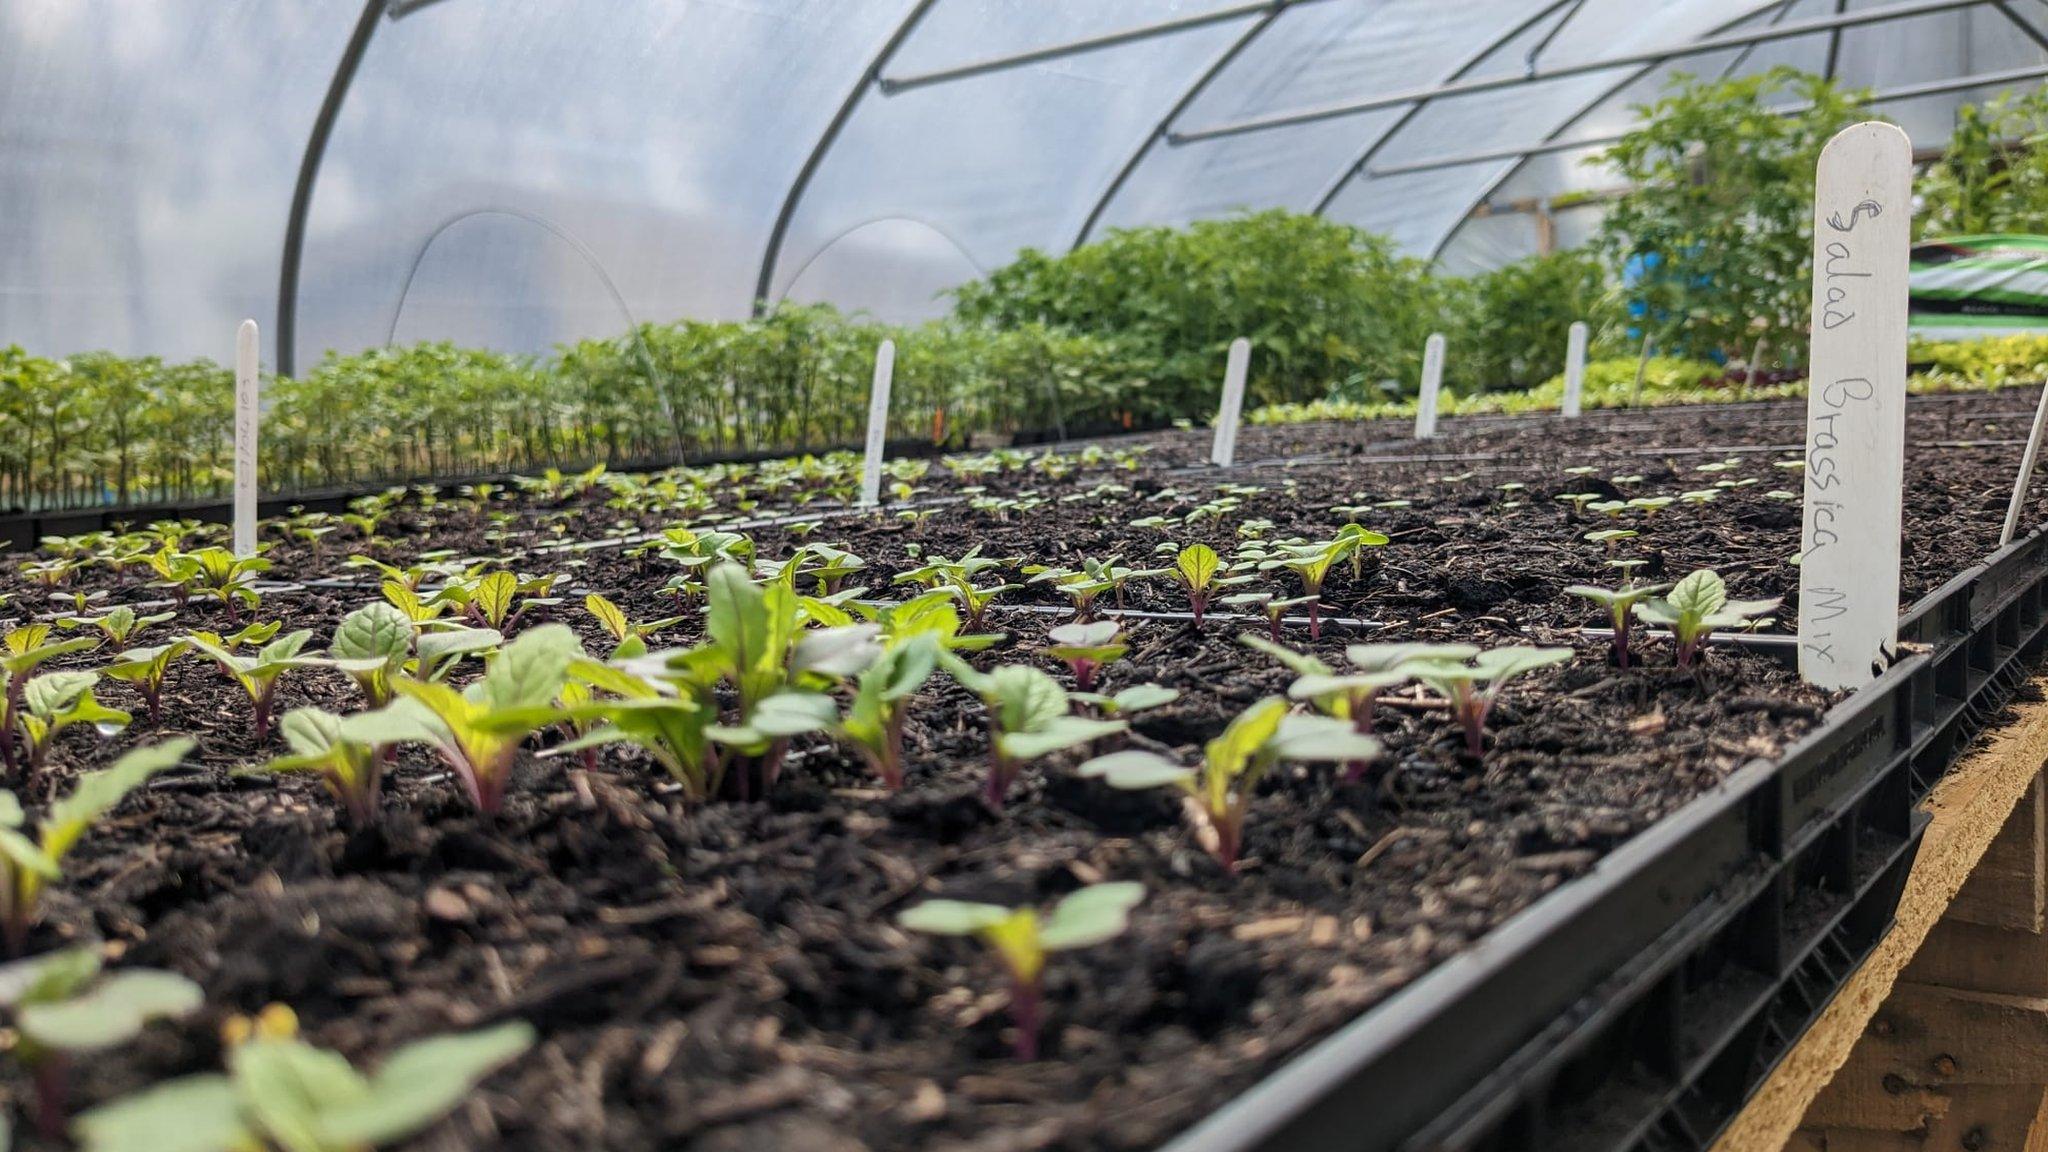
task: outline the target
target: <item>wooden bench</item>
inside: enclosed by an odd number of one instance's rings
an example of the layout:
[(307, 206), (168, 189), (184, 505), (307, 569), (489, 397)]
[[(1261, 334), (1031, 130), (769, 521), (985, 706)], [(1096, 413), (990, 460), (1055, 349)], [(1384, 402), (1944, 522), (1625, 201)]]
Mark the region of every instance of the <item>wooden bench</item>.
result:
[(2048, 776), (2048, 702), (2021, 702), (2010, 719), (1960, 762), (1928, 800), (1932, 819), (1891, 931), (1714, 1146), (1714, 1152), (2048, 1152)]

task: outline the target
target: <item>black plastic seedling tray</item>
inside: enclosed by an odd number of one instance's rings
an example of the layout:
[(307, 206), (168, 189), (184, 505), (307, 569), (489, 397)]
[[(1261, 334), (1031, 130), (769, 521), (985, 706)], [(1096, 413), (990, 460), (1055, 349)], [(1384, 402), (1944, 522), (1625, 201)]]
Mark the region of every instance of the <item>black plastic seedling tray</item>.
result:
[(1753, 761), (1451, 959), (1301, 1055), (1167, 1146), (1166, 1152), (1686, 1152), (1707, 1147), (1888, 929), (1926, 823), (1917, 806), (2048, 650), (2048, 536), (2037, 530), (1923, 598), (1901, 621), (1902, 657), (1876, 682), (1833, 708), (1822, 725), (1773, 761)]

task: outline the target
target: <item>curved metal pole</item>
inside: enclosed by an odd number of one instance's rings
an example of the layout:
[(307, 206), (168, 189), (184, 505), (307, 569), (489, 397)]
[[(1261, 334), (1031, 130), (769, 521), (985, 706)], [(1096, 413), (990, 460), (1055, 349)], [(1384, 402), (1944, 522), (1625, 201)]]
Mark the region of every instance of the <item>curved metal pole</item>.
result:
[(771, 291), (774, 271), (796, 209), (815, 174), (866, 93), (876, 85), (882, 70), (935, 4), (937, 0), (917, 0), (913, 7), (873, 58), (842, 102), (808, 155), (786, 194), (772, 227), (758, 273), (751, 313), (758, 318), (763, 314)]
[(1541, 55), (1578, 14), (1585, 4), (1585, 0), (1575, 0), (1570, 11), (1553, 25), (1524, 56), (1525, 75), (1532, 76), (1538, 74)]
[(952, 82), (1064, 58), (1075, 55), (1128, 45), (1159, 37), (1169, 36), (1247, 17), (1284, 4), (1288, 0), (1259, 0), (1087, 37), (945, 67), (918, 74), (878, 77), (878, 83), (884, 95), (895, 95), (923, 86)]
[(567, 244), (581, 257), (598, 277), (626, 322), (627, 331), (641, 358), (642, 366), (655, 390), (672, 435), (672, 443), (678, 464), (684, 459), (681, 437), (674, 418), (673, 405), (658, 371), (645, 336), (624, 297), (595, 253), (578, 238), (543, 217), (517, 209), (498, 207), (486, 207), (462, 212), (446, 220), (432, 231), (416, 253), (409, 266), (388, 326), (385, 344), (388, 348), (394, 341), (397, 326), (414, 280), (434, 242), (455, 225), (480, 215), (502, 215), (535, 225)]
[[(1836, 77), (1842, 43), (1843, 34), (1840, 28), (1830, 32), (1823, 74), (1824, 78), (1832, 80)], [(1846, 12), (1848, 0), (1834, 0), (1834, 14), (1838, 16)]]
[[(1707, 33), (1686, 41), (1673, 42), (1621, 54), (1577, 61), (1529, 74), (1475, 77), (1453, 84), (1424, 89), (1388, 92), (1357, 100), (1277, 112), (1175, 132), (1168, 141), (1177, 146), (1225, 136), (1273, 130), (1409, 104), (1419, 99), (1460, 97), (1603, 72), (1636, 65), (1657, 65), (1676, 57), (1695, 56), (1752, 43), (1790, 39), (1839, 27), (1855, 27), (1894, 22), (1987, 4), (1993, 0), (1907, 0), (1892, 5), (1803, 21), (1788, 26), (1730, 34)], [(1761, 4), (1737, 19), (1753, 18)]]
[[(1725, 81), (1742, 67), (1751, 57), (1759, 45), (1746, 45), (1737, 56), (1721, 69), (1718, 74), (1718, 79)], [(1799, 0), (1783, 0), (1782, 4), (1767, 22), (1767, 27), (1775, 27), (1787, 20), (1798, 5)]]
[(786, 300), (789, 293), (813, 265), (842, 240), (856, 232), (876, 224), (898, 221), (916, 224), (929, 230), (946, 241), (979, 276), (986, 276), (988, 271), (972, 254), (959, 238), (939, 226), (918, 218), (899, 214), (889, 214), (872, 217), (848, 227), (833, 236), (798, 267), (782, 290), (776, 294), (775, 303), (779, 304)]
[[(1320, 216), (1355, 175), (1366, 167), (1431, 101), (1428, 97), (1405, 107), (1393, 124), (1374, 136), (1368, 146), (1330, 182), (1318, 196), (1312, 209), (1312, 215)], [(1496, 35), (1466, 57), (1439, 82), (1443, 84), (1454, 83), (1482, 64), (1498, 50), (1562, 8), (1571, 5), (1577, 11), (1577, 0), (1555, 0)]]
[(1070, 246), (1070, 251), (1085, 243), (1110, 205), (1156, 144), (1165, 138), (1175, 120), (1190, 107), (1216, 78), (1225, 70), (1297, 0), (1282, 0), (1250, 25), (1203, 70), (1157, 122), (1135, 151), (1129, 156), (1091, 208)]
[(331, 132), (357, 70), (386, 7), (387, 0), (366, 0), (324, 97), (302, 155), (289, 212), (281, 260), (276, 331), (276, 371), (279, 376), (292, 376), (295, 369), (296, 309), (306, 221), (317, 176)]
[[(1489, 180), (1431, 246), (1427, 259), (1433, 262), (1439, 258), (1445, 248), (1475, 210), (1489, 198), (1503, 184), (1521, 171), (1530, 159), (1525, 156)], [(1669, 62), (1668, 58), (1636, 68), (1581, 107), (1578, 111), (1547, 133), (1541, 142), (1548, 143), (1557, 139), (1609, 100), (1649, 73)], [(1726, 32), (1757, 16), (1767, 9), (1761, 6), (1740, 16), (1711, 28), (1701, 34), (1702, 38)]]
[(517, 219), (540, 228), (571, 247), (597, 275), (625, 321), (629, 332), (639, 339), (638, 324), (624, 297), (594, 252), (578, 238), (544, 218), (518, 209), (498, 207), (486, 207), (464, 211), (449, 218), (430, 233), (411, 261), (388, 325), (385, 344), (388, 348), (394, 341), (396, 330), (412, 285), (432, 245), (445, 233), (460, 223), (479, 216), (496, 215)]

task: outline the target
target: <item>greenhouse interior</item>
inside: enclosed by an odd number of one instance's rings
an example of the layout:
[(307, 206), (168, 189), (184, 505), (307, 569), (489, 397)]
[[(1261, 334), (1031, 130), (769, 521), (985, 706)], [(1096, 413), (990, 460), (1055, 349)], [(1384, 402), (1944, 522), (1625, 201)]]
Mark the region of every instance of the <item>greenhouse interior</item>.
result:
[(593, 1152), (1938, 1152), (2048, 1149), (2048, 366), (2048, 1), (1983, 0), (0, 0), (0, 1152)]

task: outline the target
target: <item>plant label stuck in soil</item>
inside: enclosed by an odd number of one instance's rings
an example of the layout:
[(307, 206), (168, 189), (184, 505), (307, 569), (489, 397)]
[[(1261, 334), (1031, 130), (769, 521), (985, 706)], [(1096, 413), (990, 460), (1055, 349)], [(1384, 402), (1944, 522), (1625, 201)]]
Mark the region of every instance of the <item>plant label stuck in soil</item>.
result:
[(1233, 463), (1249, 361), (1250, 344), (1247, 338), (1239, 337), (1230, 344), (1227, 357), (1223, 393), (1212, 446), (1211, 464), (1229, 468)]
[(1436, 433), (1437, 414), (1446, 346), (1445, 337), (1440, 333), (1433, 333), (1428, 337), (1425, 346), (1415, 428), (1415, 439), (1432, 439)]
[(1855, 689), (1875, 680), (1896, 649), (1900, 576), (1905, 418), (1908, 244), (1911, 209), (1911, 145), (1905, 133), (1890, 124), (1864, 123), (1842, 130), (1827, 145), (1818, 163), (1814, 226), (1814, 272), (1798, 628), (1800, 675), (1824, 689)]
[(1564, 381), (1564, 393), (1561, 405), (1561, 414), (1569, 419), (1580, 416), (1588, 343), (1588, 326), (1584, 321), (1572, 323), (1568, 331), (1568, 342)]
[(237, 332), (235, 368), (235, 423), (234, 486), (232, 520), (232, 543), (237, 557), (254, 557), (257, 545), (258, 441), (260, 388), (258, 327), (254, 319), (244, 319)]
[(877, 347), (867, 424), (860, 501), (864, 507), (879, 504), (881, 476), (886, 437), (895, 352), (893, 341), (884, 339)]

